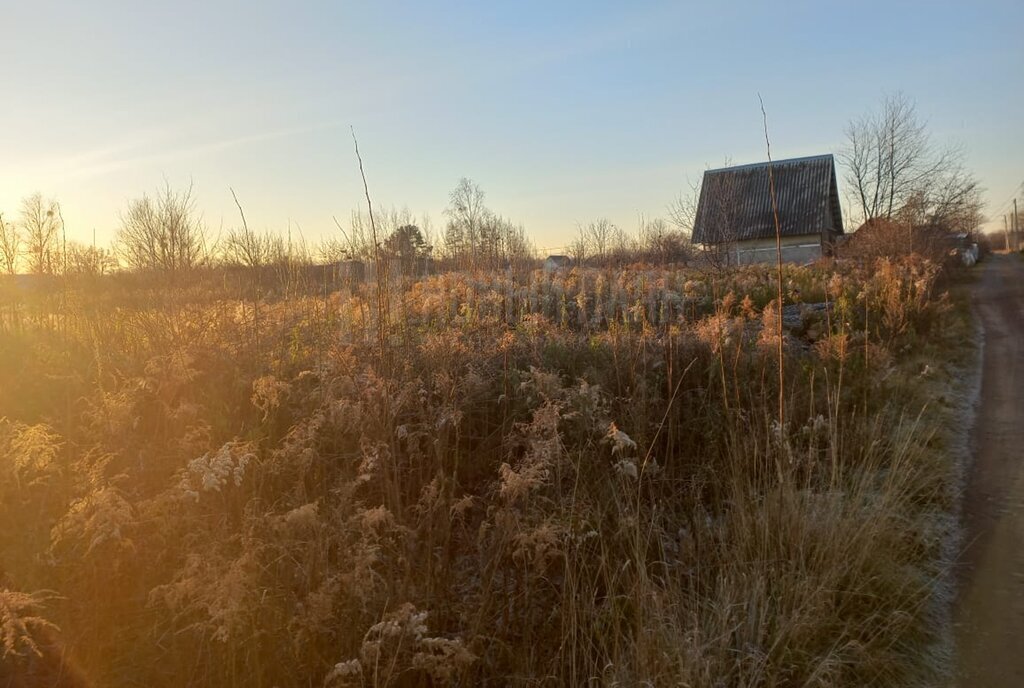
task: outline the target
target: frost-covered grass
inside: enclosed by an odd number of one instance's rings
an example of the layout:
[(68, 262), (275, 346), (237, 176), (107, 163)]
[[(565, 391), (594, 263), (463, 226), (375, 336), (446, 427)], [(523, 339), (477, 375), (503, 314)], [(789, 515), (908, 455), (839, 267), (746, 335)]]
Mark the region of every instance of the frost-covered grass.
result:
[[(939, 292), (935, 268), (913, 259), (861, 269), (839, 266), (786, 269), (788, 300), (832, 303), (786, 337), (786, 428), (776, 423), (778, 381), (772, 328), (759, 325), (778, 317), (772, 273), (757, 266), (719, 273), (653, 268), (523, 275), (447, 274), (394, 289), (388, 313), (378, 313), (371, 290), (273, 299), (256, 305), (206, 286), (150, 298), (72, 288), (69, 296), (21, 303), (0, 338), (0, 521), (0, 564), (10, 576), (8, 596), (43, 624), (58, 624), (66, 647), (101, 685), (499, 685), (882, 686), (924, 684), (934, 672), (936, 581), (943, 565), (956, 479), (921, 362), (946, 367), (962, 317)], [(35, 631), (25, 623), (12, 626), (10, 646), (23, 655)], [(13, 589), (52, 590), (60, 597), (15, 597)], [(387, 341), (380, 347), (376, 317), (386, 317)]]

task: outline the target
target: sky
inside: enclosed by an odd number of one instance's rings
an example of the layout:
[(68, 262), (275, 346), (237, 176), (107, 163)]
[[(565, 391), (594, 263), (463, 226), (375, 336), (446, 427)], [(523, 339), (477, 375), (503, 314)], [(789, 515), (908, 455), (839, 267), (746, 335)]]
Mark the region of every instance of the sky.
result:
[(1024, 204), (1024, 2), (848, 2), (607, 2), (603, 0), (491, 2), (200, 1), (163, 2), (0, 0), (0, 213), (13, 220), (23, 197), (36, 191), (60, 201), (69, 238), (108, 245), (128, 202), (162, 186), (193, 187), (197, 206), (214, 233), (240, 224), (230, 189), (235, 190), (251, 228), (300, 233), (313, 243), (337, 232), (331, 216), (344, 220), (365, 202), (351, 136), (356, 131), (374, 205), (404, 207), (442, 226), (449, 192), (465, 176), (485, 189), (487, 207), (522, 224), (542, 251), (567, 245), (578, 224), (603, 217), (630, 231), (641, 214), (656, 218), (709, 167), (764, 160), (765, 145), (758, 94), (764, 99), (774, 159), (840, 151), (848, 121), (876, 108), (886, 95), (900, 91), (915, 101), (936, 142), (960, 145), (984, 188), (988, 213), (999, 226), (1015, 192)]

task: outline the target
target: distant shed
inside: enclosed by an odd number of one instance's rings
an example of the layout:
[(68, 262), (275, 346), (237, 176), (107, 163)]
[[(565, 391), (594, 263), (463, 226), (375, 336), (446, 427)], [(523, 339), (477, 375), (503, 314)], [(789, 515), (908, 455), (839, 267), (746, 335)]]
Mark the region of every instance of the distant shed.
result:
[[(776, 230), (769, 181), (769, 162), (709, 170), (704, 174), (692, 239), (695, 244), (725, 252), (738, 263), (770, 262), (776, 260)], [(832, 254), (837, 238), (843, 234), (842, 216), (833, 155), (825, 155), (774, 161), (771, 165), (784, 261), (804, 263)]]
[(562, 255), (550, 255), (545, 259), (543, 267), (545, 271), (554, 271), (559, 269), (571, 267), (572, 263), (572, 259), (568, 256)]

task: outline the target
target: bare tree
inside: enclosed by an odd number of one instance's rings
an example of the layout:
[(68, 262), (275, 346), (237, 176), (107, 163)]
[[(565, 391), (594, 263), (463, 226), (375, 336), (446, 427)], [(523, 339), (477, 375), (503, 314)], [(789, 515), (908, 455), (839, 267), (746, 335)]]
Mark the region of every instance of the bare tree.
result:
[(274, 233), (269, 233), (266, 235), (269, 241), (267, 248), (267, 264), (275, 268), (279, 268), (284, 265), (289, 261), (289, 255), (288, 242), (285, 236)]
[(34, 274), (55, 274), (59, 269), (60, 248), (59, 241), (61, 225), (59, 205), (53, 199), (44, 199), (41, 194), (36, 193), (23, 199), (21, 211), (21, 226), (24, 232), (25, 252), (28, 258), (28, 270)]
[(268, 234), (260, 234), (246, 227), (229, 230), (223, 241), (222, 250), (224, 258), (228, 263), (242, 266), (252, 269), (258, 269), (270, 263), (272, 256), (275, 252), (274, 237)]
[(668, 221), (680, 231), (692, 236), (697, 213), (701, 187), (699, 183), (688, 182), (686, 190), (682, 192), (668, 205), (666, 210)]
[(86, 245), (75, 241), (69, 241), (67, 247), (67, 271), (68, 275), (93, 277), (112, 273), (117, 267), (116, 258), (112, 251), (99, 247)]
[[(701, 254), (705, 261), (716, 267), (725, 267), (732, 264), (736, 258), (735, 246), (739, 225), (737, 211), (742, 194), (733, 175), (715, 175), (708, 184), (707, 196), (704, 200), (705, 207), (702, 214), (704, 244)], [(667, 207), (668, 221), (688, 238), (691, 252), (693, 248), (692, 237), (696, 226), (707, 174), (699, 184), (688, 183), (687, 189), (681, 192)], [(722, 169), (732, 167), (732, 160), (726, 157)]]
[(618, 227), (606, 219), (602, 218), (591, 222), (580, 230), (586, 236), (591, 248), (591, 253), (595, 255), (599, 260), (604, 258), (612, 248), (615, 241), (621, 233)]
[(503, 267), (511, 263), (527, 259), (533, 255), (533, 246), (526, 237), (525, 229), (508, 218), (487, 211), (481, 224), (480, 243), (478, 254), (478, 261), (482, 262), (482, 267), (493, 268)]
[(22, 240), (17, 224), (5, 220), (0, 212), (0, 266), (5, 274), (14, 275), (17, 271), (22, 249)]
[(567, 252), (575, 265), (585, 265), (589, 255), (587, 249), (587, 245), (584, 237), (578, 235), (567, 247)]
[(594, 261), (600, 263), (606, 261), (614, 247), (623, 243), (624, 233), (615, 225), (605, 218), (601, 218), (585, 223), (577, 223), (577, 237), (570, 246), (570, 251), (577, 262), (581, 263), (585, 260)]
[(644, 261), (665, 264), (676, 262), (687, 262), (691, 256), (691, 250), (690, 233), (678, 228), (674, 228), (670, 222), (662, 218), (650, 218), (640, 215), (638, 222), (638, 238), (641, 257)]
[(940, 148), (934, 144), (924, 122), (918, 117), (915, 106), (905, 95), (898, 93), (885, 99), (880, 112), (869, 114), (851, 122), (846, 131), (847, 145), (839, 157), (846, 170), (845, 177), (851, 198), (852, 216), (857, 225), (872, 219), (897, 220), (914, 208), (915, 222), (925, 224), (975, 225), (980, 207), (980, 189), (974, 177), (965, 169), (963, 152), (955, 147)]
[[(362, 260), (371, 260), (373, 255), (373, 240), (368, 217), (365, 210), (356, 209), (351, 212), (349, 225), (347, 230), (337, 218), (332, 217), (341, 234), (341, 238), (330, 238), (321, 248), (326, 262), (334, 262), (345, 259)], [(383, 208), (377, 211), (383, 216)]]
[(463, 176), (449, 195), (449, 204), (445, 211), (448, 221), (445, 233), (445, 246), (450, 256), (458, 262), (475, 259), (479, 247), (481, 226), (488, 211), (484, 205), (485, 194), (478, 184)]
[(637, 234), (631, 234), (606, 219), (602, 218), (586, 223), (577, 223), (577, 235), (568, 248), (569, 253), (577, 263), (589, 263), (597, 265), (621, 265), (638, 261), (663, 260), (670, 245), (689, 244), (688, 237), (684, 237), (681, 232), (672, 229), (664, 219), (660, 218), (649, 219), (640, 214)]
[(229, 230), (223, 245), (223, 256), (230, 263), (243, 266), (255, 271), (259, 271), (270, 262), (275, 246), (274, 238), (268, 233), (260, 234), (250, 229), (245, 218), (244, 211), (232, 188), (232, 196), (240, 215), (242, 227)]
[(485, 193), (476, 183), (467, 178), (462, 178), (449, 196), (449, 204), (445, 211), (448, 220), (442, 238), (445, 254), (461, 267), (500, 268), (512, 263), (532, 258), (533, 249), (522, 226), (490, 210), (484, 205)]
[(153, 196), (145, 195), (140, 199), (133, 200), (121, 217), (121, 227), (118, 237), (118, 246), (121, 257), (127, 265), (137, 270), (152, 271), (168, 276), (172, 280), (206, 262), (206, 240), (204, 224), (196, 212), (191, 185), (186, 191), (176, 192), (167, 185)]
[(983, 204), (981, 197), (982, 190), (975, 177), (962, 165), (962, 157), (943, 170), (922, 192), (921, 203), (926, 222), (934, 226), (943, 227), (950, 231), (972, 232), (980, 225), (983, 219), (981, 211)]
[(424, 248), (428, 255), (432, 253), (435, 247), (436, 236), (432, 220), (428, 213), (425, 213), (421, 216), (419, 225), (425, 244)]

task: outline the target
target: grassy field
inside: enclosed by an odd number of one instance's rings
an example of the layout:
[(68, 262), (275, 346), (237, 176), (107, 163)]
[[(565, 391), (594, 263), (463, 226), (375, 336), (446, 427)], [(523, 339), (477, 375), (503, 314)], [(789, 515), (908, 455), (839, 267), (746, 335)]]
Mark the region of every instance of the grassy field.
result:
[(754, 266), (722, 271), (656, 268), (441, 275), (392, 287), (383, 299), (371, 287), (248, 290), (212, 271), (177, 286), (119, 276), (26, 290), (4, 284), (0, 314), (0, 571), (0, 666), (25, 676), (62, 652), (99, 686), (330, 686), (528, 685), (851, 686), (927, 685), (945, 670), (929, 649), (941, 641), (946, 550), (956, 498), (956, 470), (948, 451), (948, 386), (971, 332), (965, 312), (944, 294), (943, 274), (914, 257), (867, 266), (786, 267), (787, 304), (831, 302), (829, 310), (787, 309), (784, 390), (787, 423), (778, 424), (777, 285), (770, 270)]

